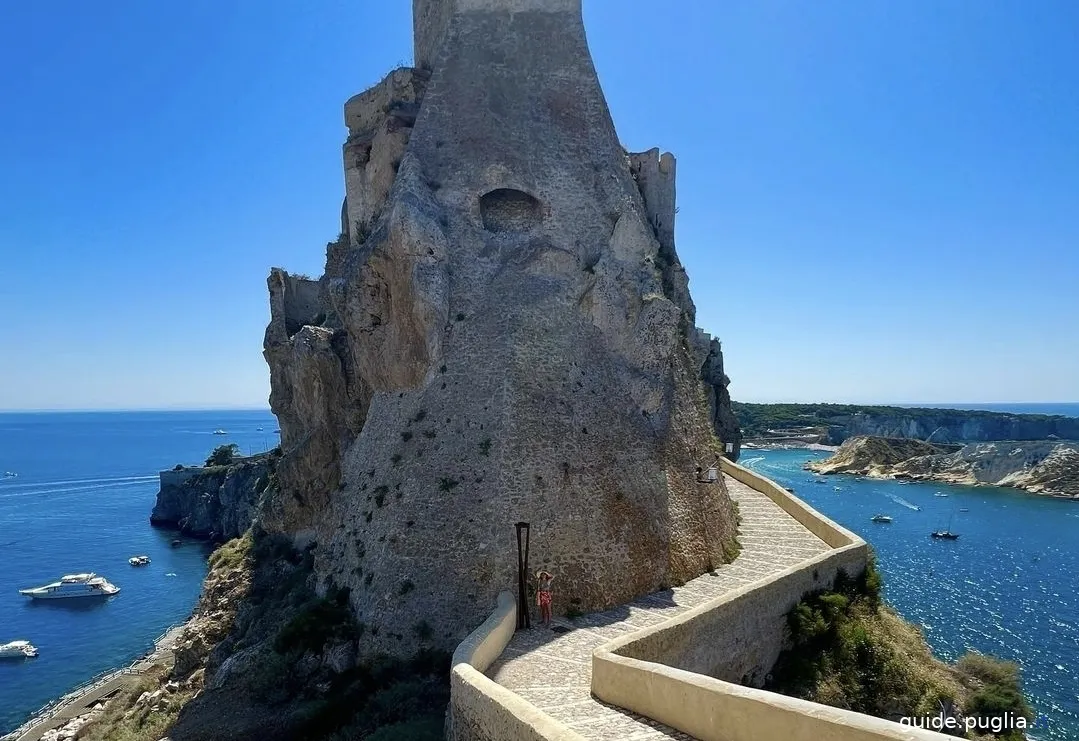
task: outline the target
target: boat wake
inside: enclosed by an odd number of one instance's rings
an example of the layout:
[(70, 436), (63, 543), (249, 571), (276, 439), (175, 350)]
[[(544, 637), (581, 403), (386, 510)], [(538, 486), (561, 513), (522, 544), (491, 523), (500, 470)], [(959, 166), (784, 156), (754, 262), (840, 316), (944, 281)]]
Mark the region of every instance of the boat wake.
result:
[(753, 464), (757, 463), (761, 461), (765, 460), (765, 457), (761, 456), (747, 459), (739, 462), (744, 467), (749, 468), (753, 468)]
[(0, 499), (11, 499), (19, 497), (47, 495), (76, 492), (82, 492), (119, 487), (142, 485), (159, 480), (159, 476), (153, 475), (146, 476), (119, 477), (111, 478), (71, 480), (14, 484), (5, 486), (0, 494)]
[(920, 511), (922, 508), (906, 500), (901, 497), (894, 495), (887, 495), (889, 499), (890, 499), (898, 504), (914, 511)]

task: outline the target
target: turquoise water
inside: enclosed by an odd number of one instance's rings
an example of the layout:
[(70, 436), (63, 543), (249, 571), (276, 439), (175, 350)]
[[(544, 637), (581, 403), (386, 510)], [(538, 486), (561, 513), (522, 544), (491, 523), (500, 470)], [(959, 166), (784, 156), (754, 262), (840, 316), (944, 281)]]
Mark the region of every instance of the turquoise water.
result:
[[(1016, 661), (1022, 666), (1025, 690), (1039, 716), (1031, 738), (1075, 741), (1079, 736), (1079, 593), (1079, 502), (1056, 500), (993, 487), (964, 487), (925, 483), (903, 483), (842, 476), (819, 477), (801, 469), (805, 462), (828, 454), (800, 450), (744, 450), (741, 463), (789, 487), (818, 510), (865, 538), (878, 553), (888, 601), (908, 620), (923, 626), (935, 654), (952, 661), (969, 648)], [(961, 537), (956, 541), (937, 541), (928, 536), (933, 530), (950, 526)], [(880, 512), (895, 518), (891, 525), (871, 523), (870, 518)]]
[[(40, 649), (39, 658), (20, 662), (0, 661), (0, 735), (11, 730), (42, 705), (105, 670), (127, 664), (151, 648), (153, 640), (171, 625), (185, 620), (196, 602), (206, 570), (206, 547), (192, 542), (172, 549), (173, 534), (151, 529), (147, 521), (158, 489), (157, 472), (179, 463), (198, 464), (217, 445), (235, 441), (244, 453), (267, 449), (277, 444), (276, 419), (267, 411), (235, 412), (185, 412), (0, 414), (0, 472), (11, 471), (19, 475), (0, 479), (0, 642), (26, 638)], [(121, 588), (121, 593), (97, 604), (43, 603), (20, 596), (16, 590), (52, 582), (64, 573), (96, 571)], [(136, 554), (149, 554), (153, 563), (140, 569), (129, 566), (126, 559)], [(218, 437), (211, 433), (220, 427), (230, 434)]]

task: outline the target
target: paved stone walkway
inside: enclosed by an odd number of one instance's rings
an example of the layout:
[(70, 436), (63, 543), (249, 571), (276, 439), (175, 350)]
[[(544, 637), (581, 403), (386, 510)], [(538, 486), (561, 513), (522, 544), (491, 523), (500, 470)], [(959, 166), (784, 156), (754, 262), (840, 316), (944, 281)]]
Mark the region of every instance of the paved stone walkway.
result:
[(828, 550), (827, 546), (763, 494), (725, 475), (726, 486), (733, 500), (738, 502), (742, 520), (739, 538), (743, 551), (734, 562), (673, 589), (650, 595), (605, 612), (589, 614), (573, 621), (557, 618), (554, 626), (571, 629), (561, 634), (550, 629), (535, 628), (517, 633), (498, 660), (487, 670), (487, 675), (586, 738), (619, 741), (643, 741), (647, 739), (674, 739), (693, 741), (690, 736), (648, 719), (597, 701), (590, 695), (592, 650), (615, 637), (654, 625), (732, 590), (747, 585)]
[(131, 665), (103, 677), (96, 682), (66, 696), (43, 715), (34, 719), (15, 731), (2, 737), (0, 741), (38, 741), (49, 731), (63, 726), (70, 721), (88, 712), (96, 703), (110, 699), (121, 690), (126, 688), (141, 674), (159, 663), (169, 664), (174, 660), (173, 650), (184, 628), (183, 624), (172, 627), (156, 641), (154, 650)]

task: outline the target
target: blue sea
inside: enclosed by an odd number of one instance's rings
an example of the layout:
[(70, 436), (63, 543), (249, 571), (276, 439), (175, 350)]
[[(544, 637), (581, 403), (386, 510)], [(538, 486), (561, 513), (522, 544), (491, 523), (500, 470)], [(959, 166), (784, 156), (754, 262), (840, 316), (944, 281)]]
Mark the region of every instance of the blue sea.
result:
[[(803, 470), (803, 463), (829, 454), (802, 450), (745, 450), (740, 463), (794, 489), (798, 497), (865, 539), (875, 548), (884, 578), (886, 599), (908, 620), (922, 626), (936, 655), (952, 661), (970, 648), (1020, 663), (1026, 692), (1039, 716), (1030, 738), (1076, 741), (1079, 735), (1079, 502), (1046, 498), (997, 487), (965, 487), (926, 483), (903, 483), (837, 475), (820, 477)], [(961, 535), (957, 541), (938, 541), (928, 537), (931, 531), (947, 527)], [(874, 524), (869, 519), (879, 512), (893, 517), (893, 524)]]
[[(39, 707), (104, 671), (123, 666), (152, 648), (153, 640), (172, 625), (185, 620), (195, 605), (205, 573), (207, 548), (193, 541), (172, 549), (173, 534), (151, 529), (147, 521), (158, 489), (157, 473), (178, 463), (200, 464), (215, 446), (234, 441), (246, 455), (277, 445), (277, 422), (269, 411), (204, 411), (198, 412), (0, 413), (0, 470), (19, 474), (0, 481), (0, 642), (27, 638), (42, 651), (38, 658), (22, 662), (0, 662), (0, 735), (12, 729)], [(925, 625), (930, 644), (942, 657), (956, 658), (967, 646), (1017, 660), (1023, 665), (1028, 690), (1040, 715), (1041, 739), (1079, 739), (1079, 548), (1079, 503), (1050, 500), (1006, 490), (897, 483), (833, 477), (820, 486), (800, 466), (814, 454), (802, 451), (746, 451), (742, 461), (785, 484), (819, 509), (867, 538), (880, 554), (888, 599), (910, 620)], [(63, 574), (90, 570), (103, 575), (122, 588), (118, 595), (95, 605), (41, 604), (20, 596), (16, 590), (53, 581)], [(1058, 405), (934, 405), (961, 408), (1079, 416), (1079, 404)], [(929, 540), (928, 531), (946, 525), (949, 517), (962, 538), (950, 544)], [(880, 510), (896, 517), (891, 526), (873, 526), (868, 518)], [(128, 557), (148, 554), (153, 562), (145, 568), (130, 567)]]
[[(186, 619), (195, 605), (206, 570), (207, 547), (192, 541), (173, 549), (174, 534), (152, 529), (148, 522), (158, 488), (157, 473), (179, 463), (200, 465), (215, 446), (235, 442), (244, 454), (270, 449), (278, 443), (277, 420), (268, 411), (53, 413), (0, 413), (0, 471), (18, 474), (0, 478), (0, 643), (25, 638), (40, 649), (39, 658), (23, 661), (0, 661), (0, 735), (9, 732), (39, 707), (104, 671), (123, 666), (151, 649), (154, 640), (169, 627)], [(18, 594), (18, 589), (43, 585), (71, 572), (96, 571), (121, 588), (117, 595), (95, 604), (33, 601)], [(142, 554), (152, 557), (149, 567), (131, 568), (126, 559)], [(227, 435), (213, 435), (215, 429), (227, 430)]]

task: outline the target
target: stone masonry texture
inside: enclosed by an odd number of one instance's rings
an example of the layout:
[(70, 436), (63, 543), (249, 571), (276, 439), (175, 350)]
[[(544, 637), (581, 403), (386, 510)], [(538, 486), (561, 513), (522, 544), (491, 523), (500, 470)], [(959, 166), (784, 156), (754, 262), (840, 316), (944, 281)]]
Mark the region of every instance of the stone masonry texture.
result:
[(482, 621), (499, 590), (516, 588), (516, 521), (531, 523), (531, 569), (547, 568), (560, 579), (554, 611), (605, 609), (690, 580), (723, 564), (735, 537), (735, 516), (725, 483), (701, 484), (698, 474), (738, 440), (718, 341), (697, 329), (686, 276), (674, 248), (674, 159), (655, 150), (631, 157), (618, 140), (586, 43), (579, 0), (415, 0), (417, 69), (402, 69), (346, 103), (345, 186), (342, 233), (327, 249), (326, 273), (314, 282), (275, 269), (270, 275), (271, 317), (264, 344), (271, 375), (271, 406), (281, 422), (283, 452), (274, 502), (267, 503), (263, 525), (314, 549), (319, 588), (348, 587), (353, 613), (367, 628), (363, 645), (370, 652), (408, 653), (421, 641), (450, 649)]
[[(724, 565), (681, 586), (647, 595), (608, 611), (583, 616), (573, 620), (555, 619), (554, 630), (539, 627), (517, 632), (498, 660), (487, 670), (487, 675), (586, 738), (618, 741), (656, 739), (691, 739), (691, 737), (651, 720), (608, 705), (591, 697), (592, 651), (611, 640), (663, 622), (729, 592), (766, 578), (828, 551), (829, 547), (763, 494), (724, 475), (728, 490), (738, 503), (742, 519), (740, 542), (744, 549), (732, 564)], [(775, 640), (762, 651), (774, 660), (783, 636), (756, 626), (745, 634), (728, 636), (729, 640), (755, 644), (762, 632)], [(708, 667), (708, 673), (722, 675), (727, 672), (717, 667)], [(726, 676), (728, 680), (737, 681), (739, 676)], [(700, 672), (703, 667), (685, 667)]]

